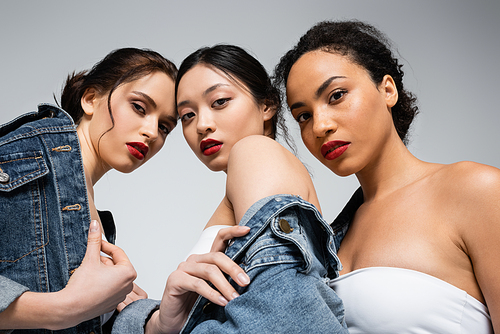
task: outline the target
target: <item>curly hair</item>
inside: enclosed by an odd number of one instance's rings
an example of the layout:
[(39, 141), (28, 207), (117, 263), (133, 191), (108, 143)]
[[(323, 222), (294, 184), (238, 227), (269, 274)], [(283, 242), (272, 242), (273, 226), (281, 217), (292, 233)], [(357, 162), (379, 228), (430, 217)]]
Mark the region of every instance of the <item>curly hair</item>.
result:
[(404, 88), (403, 79), (404, 74), (402, 66), (391, 50), (390, 41), (381, 31), (369, 24), (355, 20), (346, 21), (325, 21), (318, 23), (306, 32), (300, 39), (296, 46), (286, 53), (275, 68), (274, 77), (274, 84), (284, 92), (289, 74), (292, 67), (301, 56), (308, 52), (319, 50), (337, 54), (348, 57), (350, 60), (366, 69), (375, 84), (379, 84), (385, 75), (389, 75), (394, 79), (398, 92), (398, 101), (391, 109), (393, 121), (399, 136), (406, 145), (408, 141), (408, 132), (414, 118), (418, 113), (416, 97)]

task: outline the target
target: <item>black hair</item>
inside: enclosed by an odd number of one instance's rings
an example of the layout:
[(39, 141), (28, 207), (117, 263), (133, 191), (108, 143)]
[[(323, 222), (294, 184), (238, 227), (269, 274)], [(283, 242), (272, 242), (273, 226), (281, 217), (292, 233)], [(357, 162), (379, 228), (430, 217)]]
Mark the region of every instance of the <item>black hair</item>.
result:
[(254, 57), (247, 52), (242, 48), (237, 46), (224, 44), (219, 44), (211, 47), (204, 47), (197, 50), (186, 57), (180, 66), (175, 86), (175, 94), (177, 97), (178, 86), (182, 76), (196, 65), (201, 64), (214, 68), (222, 72), (231, 79), (242, 84), (249, 92), (258, 104), (264, 104), (271, 108), (275, 108), (276, 112), (272, 119), (272, 130), (269, 136), (274, 139), (278, 136), (282, 137), (289, 146), (292, 145), (285, 124), (284, 118), (278, 114), (282, 112), (281, 103), (281, 96), (279, 90), (273, 86), (270, 77), (262, 64)]
[(394, 79), (398, 92), (398, 101), (391, 109), (393, 122), (400, 138), (406, 145), (408, 132), (412, 122), (418, 111), (415, 96), (404, 88), (403, 79), (404, 74), (397, 58), (393, 55), (388, 38), (380, 31), (371, 25), (355, 20), (347, 21), (325, 21), (318, 23), (306, 32), (300, 39), (296, 46), (286, 53), (275, 68), (274, 83), (277, 87), (281, 87), (283, 91), (286, 87), (288, 76), (292, 67), (301, 56), (308, 52), (319, 50), (338, 54), (349, 57), (350, 60), (366, 69), (375, 85), (381, 83), (384, 76), (389, 75)]

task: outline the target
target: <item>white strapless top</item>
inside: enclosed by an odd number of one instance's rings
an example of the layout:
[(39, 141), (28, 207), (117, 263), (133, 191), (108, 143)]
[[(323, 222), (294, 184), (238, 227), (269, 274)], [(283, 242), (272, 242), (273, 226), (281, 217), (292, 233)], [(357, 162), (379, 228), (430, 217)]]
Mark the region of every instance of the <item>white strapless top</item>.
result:
[(346, 313), (346, 321), (350, 334), (363, 333), (380, 334), (423, 333), (457, 334), (462, 333), (493, 333), (491, 322), (487, 307), (464, 291), (438, 278), (417, 271), (399, 268), (385, 267), (370, 267), (356, 270), (332, 280), (330, 285), (343, 301)]

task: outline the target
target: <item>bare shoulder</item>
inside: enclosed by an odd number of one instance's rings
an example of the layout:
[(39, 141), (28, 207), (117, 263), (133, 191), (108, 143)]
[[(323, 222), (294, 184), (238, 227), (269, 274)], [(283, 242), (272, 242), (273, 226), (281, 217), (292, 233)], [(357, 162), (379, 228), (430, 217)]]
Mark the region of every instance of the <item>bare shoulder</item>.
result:
[(473, 197), (477, 196), (482, 197), (489, 195), (497, 194), (496, 197), (500, 196), (500, 169), (483, 164), (467, 161), (460, 162), (448, 165), (443, 165), (443, 168), (439, 172), (437, 176), (450, 191), (456, 191), (456, 194), (468, 197)]
[(228, 198), (235, 208), (235, 215), (238, 220), (250, 205), (260, 199), (271, 195), (282, 194), (289, 194), (301, 196), (305, 200), (320, 208), (315, 191), (313, 183), (307, 170), (297, 157), (277, 142), (264, 136), (250, 136), (242, 139), (235, 144), (231, 150), (228, 162), (226, 192)]
[(248, 151), (249, 150), (256, 153), (260, 154), (260, 153), (269, 151), (274, 153), (281, 152), (285, 153), (285, 151), (291, 154), (290, 152), (275, 140), (265, 136), (261, 135), (252, 135), (241, 139), (233, 146), (233, 150), (237, 151), (242, 150)]
[(244, 138), (238, 141), (233, 147), (231, 151), (228, 164), (229, 169), (231, 165), (244, 163), (244, 164), (257, 166), (263, 163), (267, 164), (280, 164), (285, 162), (294, 166), (302, 165), (300, 161), (288, 150), (280, 144), (274, 140), (265, 136), (259, 135), (252, 135)]
[(448, 219), (456, 223), (456, 227), (458, 228), (463, 239), (469, 239), (473, 235), (478, 235), (482, 232), (488, 231), (492, 224), (497, 225), (500, 223), (500, 170), (494, 167), (473, 162), (464, 161), (448, 165), (444, 165), (436, 172), (432, 183), (437, 195), (434, 199), (439, 203), (439, 211), (444, 215), (443, 219)]

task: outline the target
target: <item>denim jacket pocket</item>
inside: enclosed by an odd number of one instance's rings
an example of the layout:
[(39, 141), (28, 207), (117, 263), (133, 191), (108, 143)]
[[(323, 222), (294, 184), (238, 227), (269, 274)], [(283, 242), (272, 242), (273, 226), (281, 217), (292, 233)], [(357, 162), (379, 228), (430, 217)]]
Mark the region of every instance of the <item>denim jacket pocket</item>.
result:
[(0, 211), (3, 217), (12, 217), (11, 224), (8, 219), (0, 225), (0, 269), (5, 269), (24, 257), (42, 247), (47, 241), (43, 231), (43, 212), (47, 210), (44, 207), (46, 202), (43, 176), (50, 173), (41, 151), (26, 151), (22, 152), (0, 154), (0, 195), (2, 199), (0, 203)]
[(28, 151), (30, 152), (25, 152), (5, 154), (0, 155), (0, 191), (10, 191), (22, 185), (45, 175), (49, 172), (41, 151)]

